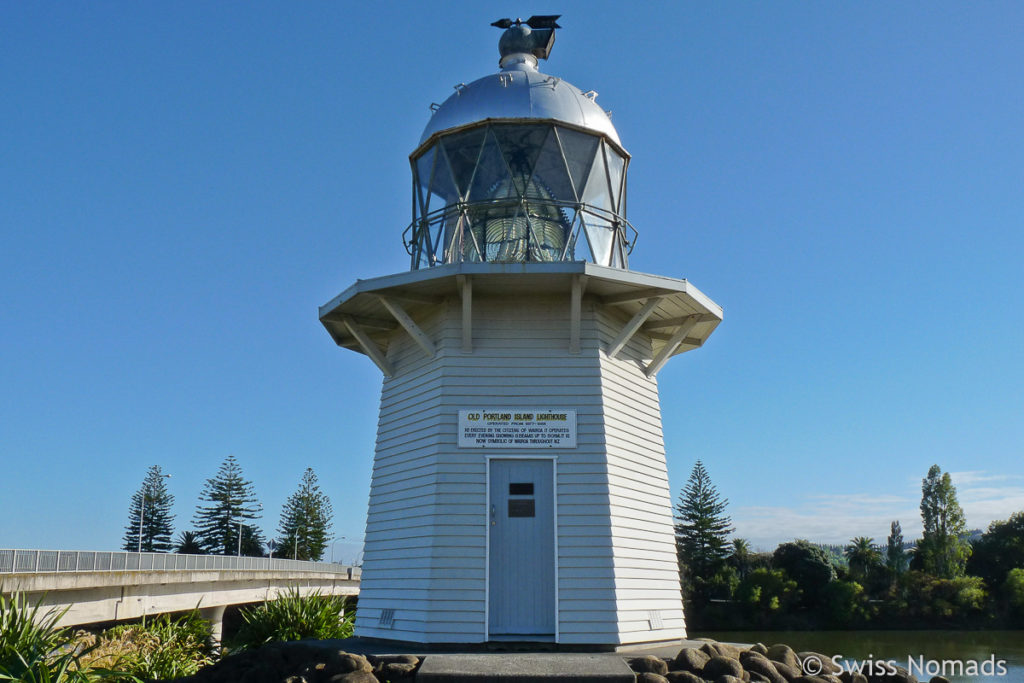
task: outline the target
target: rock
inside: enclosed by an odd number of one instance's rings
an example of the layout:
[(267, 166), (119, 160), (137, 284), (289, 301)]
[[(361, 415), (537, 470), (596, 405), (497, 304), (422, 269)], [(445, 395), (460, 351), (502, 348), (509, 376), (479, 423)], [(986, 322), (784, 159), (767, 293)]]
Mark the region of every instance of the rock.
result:
[[(820, 673), (831, 674), (841, 674), (842, 668), (836, 664), (828, 657), (822, 654), (808, 651), (797, 653), (798, 658), (804, 671), (810, 672), (814, 669), (808, 667), (816, 666), (815, 661), (821, 665)], [(806, 662), (807, 659), (812, 659), (811, 663)]]
[(731, 675), (725, 674), (714, 679), (714, 683), (745, 683), (743, 678)]
[(919, 683), (918, 679), (906, 669), (902, 667), (896, 666), (896, 673), (884, 678), (884, 683)]
[(791, 666), (780, 661), (772, 660), (772, 663), (778, 673), (783, 676), (786, 680), (791, 682), (800, 677), (803, 673), (798, 666)]
[(662, 676), (669, 671), (668, 664), (662, 659), (658, 657), (649, 655), (645, 656), (637, 657), (628, 660), (628, 664), (633, 671), (637, 673), (653, 673)]
[(693, 672), (687, 671), (671, 671), (664, 676), (669, 683), (705, 683), (703, 678)]
[(936, 675), (930, 679), (929, 683), (950, 683), (949, 679), (945, 677)]
[(711, 658), (705, 665), (701, 675), (705, 680), (714, 680), (723, 675), (730, 675), (742, 679), (744, 671), (742, 666), (738, 660), (718, 655)]
[(790, 667), (800, 670), (800, 661), (794, 650), (787, 645), (783, 644), (776, 644), (767, 648), (766, 655), (768, 659), (785, 664)]
[(764, 644), (760, 643), (756, 643), (750, 647), (748, 651), (767, 656), (767, 648)]
[(668, 679), (661, 675), (649, 672), (642, 672), (637, 675), (636, 679), (637, 683), (668, 683)]
[(858, 672), (842, 671), (837, 677), (841, 683), (868, 683), (868, 679), (863, 673)]
[(711, 657), (701, 650), (693, 648), (684, 648), (678, 653), (671, 666), (671, 670), (685, 671), (700, 674)]
[(705, 654), (710, 658), (719, 655), (718, 651), (713, 641), (707, 641), (698, 649)]
[[(750, 683), (773, 683), (770, 679), (763, 675), (755, 672), (746, 671), (750, 678)], [(785, 680), (780, 677), (781, 680)]]
[(714, 644), (714, 646), (719, 655), (733, 659), (739, 659), (740, 653), (743, 652), (742, 648), (726, 643), (719, 642)]
[(367, 659), (360, 655), (349, 654), (343, 651), (338, 651), (333, 659), (333, 669), (339, 673), (361, 672), (365, 672), (369, 673), (373, 671), (373, 667)]
[(755, 673), (759, 675), (770, 683), (786, 683), (787, 679), (777, 670), (775, 664), (765, 656), (749, 650), (740, 654), (740, 661), (745, 670), (753, 674)]
[(340, 674), (336, 674), (327, 679), (327, 683), (378, 683), (377, 679), (372, 673), (365, 671), (354, 671), (348, 673)]
[(411, 680), (414, 676), (418, 664), (413, 664), (395, 662), (382, 665), (382, 670), (383, 676), (390, 681)]

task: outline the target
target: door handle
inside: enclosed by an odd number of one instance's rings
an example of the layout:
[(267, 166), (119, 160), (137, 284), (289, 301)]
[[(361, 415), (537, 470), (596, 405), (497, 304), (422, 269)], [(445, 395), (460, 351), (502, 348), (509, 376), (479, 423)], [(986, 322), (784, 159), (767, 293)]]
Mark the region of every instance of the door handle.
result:
[(490, 513), (491, 519), (491, 524), (492, 526), (496, 525), (496, 506), (492, 502), (491, 507)]

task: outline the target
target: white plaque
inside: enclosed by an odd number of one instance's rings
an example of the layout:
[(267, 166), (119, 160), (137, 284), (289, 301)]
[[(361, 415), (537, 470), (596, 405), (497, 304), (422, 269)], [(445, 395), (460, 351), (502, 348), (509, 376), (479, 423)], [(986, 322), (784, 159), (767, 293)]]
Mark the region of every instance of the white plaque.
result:
[(577, 444), (576, 410), (501, 408), (460, 410), (458, 414), (458, 448), (494, 448), (519, 449), (575, 448)]

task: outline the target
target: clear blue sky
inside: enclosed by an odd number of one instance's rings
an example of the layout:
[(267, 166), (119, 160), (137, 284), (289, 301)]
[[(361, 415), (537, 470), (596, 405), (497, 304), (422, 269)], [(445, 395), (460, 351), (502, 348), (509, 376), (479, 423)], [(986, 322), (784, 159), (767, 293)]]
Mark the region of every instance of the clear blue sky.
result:
[[(0, 547), (117, 548), (132, 495), (153, 463), (171, 474), (178, 530), (188, 528), (202, 482), (233, 452), (266, 506), (265, 532), (274, 532), (282, 504), (310, 465), (335, 503), (337, 535), (363, 535), (381, 377), (368, 358), (337, 349), (317, 321), (317, 308), (355, 280), (408, 269), (400, 235), (410, 219), (408, 160), (434, 103), (443, 101), (457, 84), (496, 71), (498, 31), (487, 24), (505, 15), (562, 12), (564, 29), (544, 70), (600, 95), (631, 155), (629, 217), (642, 234), (630, 264), (636, 270), (687, 278), (725, 308), (726, 320), (703, 349), (675, 358), (659, 376), (672, 487), (678, 492), (697, 457), (703, 458), (742, 535), (764, 548), (797, 536), (838, 543), (858, 534), (884, 539), (893, 518), (916, 533), (921, 479), (933, 462), (954, 473), (970, 526), (980, 527), (1024, 508), (1024, 7), (1016, 2), (670, 3), (633, 8), (618, 2), (563, 2), (555, 7), (493, 3), (0, 3), (0, 361)], [(359, 547), (344, 541), (334, 551), (349, 560)]]

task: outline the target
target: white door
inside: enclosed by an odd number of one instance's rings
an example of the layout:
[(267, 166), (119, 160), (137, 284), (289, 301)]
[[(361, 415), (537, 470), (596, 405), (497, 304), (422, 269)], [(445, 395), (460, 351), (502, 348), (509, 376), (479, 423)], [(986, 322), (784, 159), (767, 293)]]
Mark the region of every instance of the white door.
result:
[(489, 558), (489, 635), (507, 639), (519, 636), (554, 636), (556, 615), (555, 596), (554, 489), (553, 481), (554, 461), (547, 459), (491, 459), (490, 465)]

